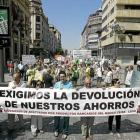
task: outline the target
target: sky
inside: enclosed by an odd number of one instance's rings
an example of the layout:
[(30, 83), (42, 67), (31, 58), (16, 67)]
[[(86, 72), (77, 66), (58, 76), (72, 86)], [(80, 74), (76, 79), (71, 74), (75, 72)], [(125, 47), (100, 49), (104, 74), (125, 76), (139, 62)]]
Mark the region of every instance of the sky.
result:
[(45, 16), (48, 17), (49, 21), (48, 19), (49, 24), (53, 24), (61, 34), (61, 41), (62, 47), (68, 49), (68, 52), (72, 51), (74, 49), (79, 49), (80, 40), (80, 36), (85, 26), (89, 15), (95, 13), (102, 5), (102, 0), (41, 0), (42, 2), (43, 11)]

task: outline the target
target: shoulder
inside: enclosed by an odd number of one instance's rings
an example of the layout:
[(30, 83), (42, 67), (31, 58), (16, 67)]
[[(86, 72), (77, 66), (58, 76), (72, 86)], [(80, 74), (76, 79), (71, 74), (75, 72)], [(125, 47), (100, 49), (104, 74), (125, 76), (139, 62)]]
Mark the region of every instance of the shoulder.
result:
[(11, 81), (8, 86), (9, 87), (13, 87), (14, 85), (14, 81)]
[(25, 88), (26, 86), (26, 84), (22, 81), (20, 81), (20, 87)]

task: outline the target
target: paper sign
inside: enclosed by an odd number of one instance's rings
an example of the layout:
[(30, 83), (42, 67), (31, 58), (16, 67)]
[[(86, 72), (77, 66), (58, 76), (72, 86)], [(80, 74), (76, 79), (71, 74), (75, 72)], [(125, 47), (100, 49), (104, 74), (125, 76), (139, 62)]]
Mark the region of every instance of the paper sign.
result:
[(131, 80), (131, 87), (137, 87), (137, 84), (139, 76), (139, 71), (133, 71), (132, 77)]
[(50, 63), (50, 59), (44, 59), (44, 63)]
[(73, 58), (76, 59), (87, 59), (91, 58), (91, 50), (73, 50)]
[(42, 73), (35, 73), (35, 79), (33, 80), (38, 80), (42, 81), (43, 77)]
[(22, 61), (23, 65), (27, 65), (25, 64), (29, 65), (31, 64), (34, 65), (35, 63), (35, 59), (34, 55), (22, 55)]

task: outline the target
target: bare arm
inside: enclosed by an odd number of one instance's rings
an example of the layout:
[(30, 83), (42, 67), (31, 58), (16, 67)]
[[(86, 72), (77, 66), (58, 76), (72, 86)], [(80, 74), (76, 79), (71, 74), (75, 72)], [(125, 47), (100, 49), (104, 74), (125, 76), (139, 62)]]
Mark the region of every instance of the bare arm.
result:
[(34, 77), (33, 75), (32, 75), (27, 84), (27, 85), (29, 88), (33, 88), (33, 85), (32, 87), (31, 82)]

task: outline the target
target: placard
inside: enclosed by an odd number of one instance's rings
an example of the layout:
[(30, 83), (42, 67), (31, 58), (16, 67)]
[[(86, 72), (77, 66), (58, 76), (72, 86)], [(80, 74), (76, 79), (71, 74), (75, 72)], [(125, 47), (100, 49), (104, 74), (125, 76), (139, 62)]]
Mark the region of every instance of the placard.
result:
[(22, 55), (22, 61), (23, 65), (27, 65), (25, 64), (29, 65), (31, 64), (34, 65), (35, 63), (35, 59), (34, 55)]
[(139, 71), (133, 71), (131, 81), (131, 87), (137, 87), (137, 84), (139, 76)]
[(87, 59), (91, 58), (91, 50), (73, 50), (73, 59)]
[(50, 63), (50, 59), (44, 59), (44, 63)]

